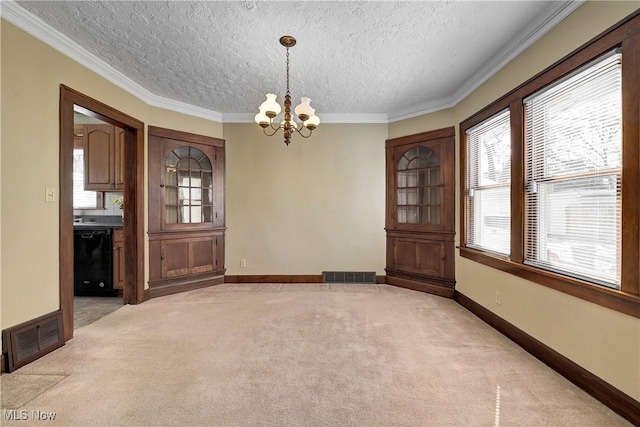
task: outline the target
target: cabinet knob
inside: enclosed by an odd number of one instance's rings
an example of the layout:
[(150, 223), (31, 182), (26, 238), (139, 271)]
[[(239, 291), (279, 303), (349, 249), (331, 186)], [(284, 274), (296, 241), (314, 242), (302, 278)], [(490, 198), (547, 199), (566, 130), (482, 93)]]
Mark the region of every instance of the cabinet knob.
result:
[(160, 187), (163, 188), (166, 186), (164, 184), (160, 184)]
[(165, 256), (163, 255), (161, 255), (160, 258), (161, 260), (165, 260)]

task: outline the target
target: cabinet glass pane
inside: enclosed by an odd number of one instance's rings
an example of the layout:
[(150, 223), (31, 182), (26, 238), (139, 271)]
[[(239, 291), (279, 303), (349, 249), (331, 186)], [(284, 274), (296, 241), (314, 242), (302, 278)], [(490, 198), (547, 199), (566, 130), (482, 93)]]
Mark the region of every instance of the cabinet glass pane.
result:
[(191, 209), (191, 223), (201, 223), (202, 221), (202, 216), (201, 207), (199, 206), (192, 206)]
[(194, 159), (190, 159), (189, 166), (192, 171), (199, 171), (200, 169), (200, 165), (198, 161)]
[(414, 171), (408, 171), (407, 174), (407, 187), (413, 187), (417, 186), (417, 171), (413, 170)]
[(203, 204), (208, 205), (213, 203), (212, 192), (212, 190), (210, 189), (203, 189), (202, 192), (202, 200)]
[(191, 174), (191, 181), (190, 185), (193, 187), (202, 187), (202, 185), (201, 172), (197, 171), (197, 172), (192, 171)]
[(168, 205), (177, 205), (178, 197), (177, 187), (165, 187), (165, 204)]
[(169, 167), (175, 168), (179, 160), (178, 156), (175, 153), (171, 152), (167, 157), (165, 163), (166, 166)]
[(212, 165), (210, 159), (203, 154), (204, 157), (200, 160), (200, 165), (203, 171), (212, 171)]
[(421, 169), (417, 171), (418, 175), (418, 186), (422, 187), (428, 185), (428, 176), (429, 170), (427, 169)]
[(398, 172), (397, 175), (397, 187), (401, 188), (402, 187), (406, 187), (407, 179), (406, 172)]
[(210, 206), (203, 206), (202, 209), (202, 214), (203, 222), (212, 222), (213, 220), (213, 207), (209, 205)]
[(398, 197), (397, 204), (400, 205), (406, 205), (407, 203), (407, 198), (406, 191), (408, 190), (403, 189), (399, 189), (397, 192), (397, 199)]
[(418, 207), (412, 206), (414, 207), (407, 207), (406, 209), (407, 215), (406, 222), (409, 223), (418, 223)]
[(175, 155), (180, 159), (187, 158), (189, 157), (189, 147), (187, 146), (182, 146), (184, 147), (180, 147), (175, 150), (174, 151)]
[(182, 186), (189, 186), (190, 184), (190, 180), (189, 182), (190, 177), (190, 173), (187, 171), (179, 170), (178, 173), (178, 184)]
[(198, 201), (198, 205), (202, 199), (202, 190), (199, 188), (192, 188), (191, 191), (191, 199), (193, 204), (193, 201)]
[(429, 185), (433, 186), (441, 184), (440, 183), (440, 169), (438, 168), (433, 168), (429, 169)]
[(203, 172), (202, 177), (202, 187), (205, 188), (211, 188), (212, 186), (212, 175), (211, 173)]
[(179, 200), (181, 205), (182, 205), (186, 204), (190, 197), (189, 190), (191, 189), (188, 187), (179, 187), (178, 190), (178, 200)]
[(440, 195), (441, 189), (438, 187), (434, 188), (430, 188), (429, 190), (429, 194), (430, 196), (428, 204), (433, 205), (439, 205), (440, 203)]
[(434, 167), (439, 166), (439, 160), (438, 156), (434, 153), (432, 151), (432, 153), (427, 159), (427, 165), (430, 167)]
[(405, 223), (407, 222), (406, 217), (406, 207), (402, 207), (398, 206), (397, 209), (397, 222), (400, 223)]
[(171, 186), (177, 186), (177, 173), (176, 169), (172, 168), (167, 168), (165, 175), (165, 184)]
[(188, 206), (182, 206), (179, 211), (181, 215), (178, 222), (182, 223), (189, 223), (191, 222), (190, 217), (190, 207)]
[(181, 170), (189, 170), (190, 164), (190, 159), (188, 158), (183, 158), (181, 159), (180, 159), (177, 165), (177, 168)]
[(166, 223), (169, 224), (174, 224), (178, 223), (178, 208), (174, 206), (167, 206), (165, 209), (165, 213)]
[(406, 157), (407, 156), (404, 156), (399, 160), (397, 169), (400, 170), (406, 170), (408, 165), (409, 161)]
[(412, 190), (407, 190), (407, 204), (410, 205), (414, 205), (418, 204), (418, 198), (417, 193), (418, 195), (418, 190), (416, 189), (410, 189)]

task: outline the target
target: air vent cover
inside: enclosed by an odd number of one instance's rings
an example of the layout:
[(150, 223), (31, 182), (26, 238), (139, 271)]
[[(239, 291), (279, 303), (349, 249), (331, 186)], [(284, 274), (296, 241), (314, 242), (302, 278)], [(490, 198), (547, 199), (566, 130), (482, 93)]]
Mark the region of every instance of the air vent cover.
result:
[(64, 344), (62, 320), (62, 311), (58, 311), (45, 315), (35, 319), (7, 329), (3, 331), (3, 353), (6, 353), (7, 361), (7, 371), (11, 372), (56, 349)]
[(376, 280), (376, 276), (375, 272), (350, 272), (330, 271), (326, 271), (322, 273), (324, 283), (362, 283), (375, 284)]

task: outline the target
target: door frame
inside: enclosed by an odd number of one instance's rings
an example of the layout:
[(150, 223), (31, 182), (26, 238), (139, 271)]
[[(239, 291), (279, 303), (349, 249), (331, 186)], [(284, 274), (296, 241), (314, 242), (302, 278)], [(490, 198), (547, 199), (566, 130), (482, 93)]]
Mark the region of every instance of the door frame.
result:
[(123, 287), (123, 304), (136, 304), (144, 302), (144, 123), (126, 114), (66, 86), (61, 84), (59, 116), (60, 124), (59, 181), (60, 206), (59, 227), (59, 251), (60, 267), (59, 272), (60, 304), (63, 320), (64, 338), (66, 342), (73, 337), (73, 271), (74, 267), (73, 252), (73, 175), (74, 117), (74, 104), (84, 109), (84, 113), (125, 130), (124, 177), (123, 197), (127, 202), (124, 207), (125, 263), (125, 283)]

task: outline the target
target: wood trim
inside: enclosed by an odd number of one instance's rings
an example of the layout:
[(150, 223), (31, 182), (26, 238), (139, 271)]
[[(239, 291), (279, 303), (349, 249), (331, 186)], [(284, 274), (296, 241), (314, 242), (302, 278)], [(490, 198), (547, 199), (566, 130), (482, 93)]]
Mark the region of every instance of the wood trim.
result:
[[(225, 278), (225, 283), (302, 283), (300, 284), (309, 283), (323, 283), (322, 275), (227, 275)], [(387, 277), (384, 275), (376, 275), (376, 284), (386, 284)]]
[(459, 248), (461, 257), (466, 258), (545, 286), (573, 296), (640, 319), (640, 297), (626, 293), (602, 287), (594, 284), (526, 265), (517, 263), (476, 250), (468, 248)]
[(413, 280), (408, 278), (395, 276), (394, 273), (387, 269), (386, 282), (387, 284), (423, 292), (439, 296), (450, 298), (454, 297), (454, 289), (455, 281), (448, 281), (433, 279), (433, 283), (427, 283), (423, 277), (418, 280)]
[[(624, 291), (640, 296), (640, 269), (638, 261), (640, 257), (640, 186), (638, 182), (640, 178), (640, 32), (636, 32), (633, 37), (626, 39), (622, 42), (622, 67), (623, 141), (632, 141), (632, 143), (623, 143), (622, 159), (623, 163), (622, 214), (622, 254), (621, 281)], [(635, 182), (631, 185), (625, 185), (625, 177), (629, 177)], [(635, 123), (635, 125), (623, 125), (626, 123)]]
[(225, 147), (225, 140), (213, 137), (195, 134), (187, 132), (169, 129), (153, 126), (148, 126), (148, 132), (149, 136), (154, 136), (182, 141), (186, 141), (190, 142), (219, 147)]
[(634, 399), (541, 342), (458, 291), (455, 291), (454, 300), (489, 325), (510, 339), (532, 355), (607, 406), (612, 410), (635, 425), (640, 425), (640, 403)]
[(181, 280), (176, 283), (171, 283), (160, 286), (149, 287), (144, 293), (146, 300), (158, 297), (204, 288), (224, 283), (224, 276), (219, 276), (212, 279), (210, 276), (202, 279), (190, 281)]
[(225, 283), (323, 283), (322, 279), (322, 275), (225, 275)]
[(420, 133), (407, 136), (404, 136), (386, 140), (385, 144), (385, 148), (387, 148), (405, 145), (421, 142), (444, 138), (450, 138), (455, 137), (455, 127), (449, 127)]
[(59, 279), (60, 285), (60, 307), (62, 311), (65, 342), (73, 337), (73, 229), (72, 154), (74, 142), (74, 105), (81, 107), (85, 113), (111, 124), (125, 129), (125, 187), (122, 193), (127, 201), (125, 207), (125, 218), (129, 219), (124, 223), (125, 243), (125, 257), (126, 279), (123, 292), (125, 304), (136, 304), (144, 301), (144, 149), (144, 123), (101, 102), (80, 93), (64, 85), (60, 85), (60, 183), (59, 251), (60, 263)]

